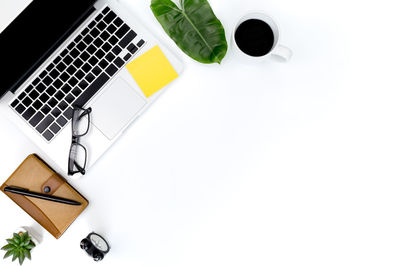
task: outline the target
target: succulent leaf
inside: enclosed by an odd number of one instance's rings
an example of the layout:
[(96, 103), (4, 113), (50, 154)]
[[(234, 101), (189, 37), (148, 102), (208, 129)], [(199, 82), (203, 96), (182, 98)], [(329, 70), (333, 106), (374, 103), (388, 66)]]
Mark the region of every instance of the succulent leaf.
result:
[(4, 259), (12, 255), (14, 251), (12, 250), (10, 250), (6, 252), (3, 258)]
[(4, 246), (0, 249), (8, 251), (9, 250), (15, 248), (15, 246), (11, 244), (8, 244)]

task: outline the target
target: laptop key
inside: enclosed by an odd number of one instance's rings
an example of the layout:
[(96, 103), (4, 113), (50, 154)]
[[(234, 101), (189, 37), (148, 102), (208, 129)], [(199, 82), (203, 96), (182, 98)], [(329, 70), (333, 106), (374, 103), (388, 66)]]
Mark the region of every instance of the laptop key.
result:
[(127, 49), (129, 49), (127, 50), (133, 54), (139, 49), (135, 46), (136, 45), (130, 44)]
[(79, 82), (78, 81), (75, 77), (70, 77), (72, 78), (68, 81), (69, 85), (73, 86), (71, 87), (77, 86), (75, 85)]
[(98, 23), (97, 28), (101, 31), (102, 31), (108, 26), (102, 21)]
[(45, 91), (46, 87), (43, 83), (39, 83), (36, 87), (36, 90), (41, 93)]
[(22, 115), (25, 120), (29, 120), (33, 115), (36, 111), (31, 107), (29, 107)]
[(85, 73), (81, 70), (77, 70), (79, 71), (75, 73), (75, 77), (79, 80), (80, 80), (84, 77)]
[(74, 40), (75, 43), (79, 43), (82, 39), (83, 38), (82, 35), (78, 35)]
[(112, 50), (112, 51), (115, 55), (119, 55), (119, 54), (122, 50), (122, 48), (118, 45), (116, 45)]
[(102, 51), (104, 50), (99, 49), (95, 54), (96, 57), (100, 59), (104, 57), (105, 53), (105, 52)]
[(96, 65), (93, 69), (92, 73), (96, 76), (98, 76), (100, 74), (102, 70), (97, 66)]
[(107, 14), (110, 10), (110, 9), (111, 8), (108, 7), (104, 8), (104, 10), (102, 12), (103, 15)]
[(55, 97), (51, 98), (48, 102), (49, 105), (54, 108), (57, 104), (59, 102), (54, 98)]
[(125, 48), (137, 35), (134, 31), (130, 30), (128, 34), (119, 42), (119, 45), (123, 48)]
[(42, 73), (38, 76), (42, 79), (46, 76), (47, 72), (45, 69), (43, 72), (42, 70)]
[(31, 105), (37, 110), (39, 110), (43, 105), (43, 103), (41, 101), (37, 100)]
[(87, 49), (87, 51), (89, 54), (93, 54), (97, 49), (92, 43)]
[(61, 101), (57, 107), (62, 111), (66, 109), (68, 106), (68, 105), (65, 101)]
[(44, 103), (50, 98), (46, 93), (44, 93), (40, 95), (39, 99)]
[(97, 28), (93, 28), (90, 32), (90, 34), (93, 38), (97, 38), (100, 33), (100, 32)]
[(107, 24), (111, 23), (117, 16), (116, 15), (113, 11), (110, 11), (103, 19)]
[(53, 69), (55, 65), (52, 63), (50, 63), (46, 68), (47, 71), (49, 72)]
[(99, 66), (103, 69), (104, 69), (108, 66), (108, 62), (104, 59), (100, 61)]
[(112, 77), (118, 70), (117, 66), (116, 68), (112, 63), (106, 70), (107, 73)]
[(21, 102), (27, 107), (33, 102), (32, 99), (28, 98), (30, 97), (25, 97), (23, 101)]
[(73, 75), (76, 71), (77, 69), (73, 66), (72, 65), (68, 67), (66, 71), (71, 75)]
[(35, 90), (33, 90), (29, 95), (32, 99), (36, 99), (39, 95), (39, 93)]
[(67, 122), (67, 119), (65, 117), (61, 116), (57, 119), (56, 123), (57, 122), (62, 128)]
[(63, 72), (67, 67), (63, 62), (60, 62), (56, 67), (56, 68), (59, 72)]
[(87, 29), (86, 27), (81, 33), (82, 36), (85, 36), (89, 31), (88, 27)]
[(45, 115), (47, 115), (51, 110), (51, 109), (48, 105), (44, 105), (41, 109), (41, 112)]
[(29, 85), (25, 90), (25, 92), (29, 93), (30, 92), (33, 90), (33, 86), (31, 85)]
[(80, 56), (80, 58), (84, 61), (86, 61), (90, 56), (85, 50)]
[(80, 53), (75, 47), (70, 53), (70, 55), (74, 58), (76, 58)]
[(68, 55), (64, 58), (63, 62), (67, 65), (69, 65), (73, 62), (73, 58), (69, 55)]
[(88, 26), (91, 30), (96, 24), (93, 20)]
[(120, 27), (123, 23), (122, 18), (121, 20), (119, 17), (117, 18), (112, 22), (118, 27)]
[(61, 89), (65, 94), (69, 93), (71, 90), (72, 89), (70, 85), (69, 84), (65, 84)]
[(103, 40), (99, 37), (97, 38), (96, 39), (93, 43), (96, 47), (99, 47), (104, 43)]
[(103, 17), (103, 16), (104, 15), (101, 14), (97, 15), (95, 19), (96, 21), (100, 21)]
[(114, 46), (114, 45), (120, 40), (114, 36), (111, 36), (108, 41), (110, 43)]
[[(79, 88), (81, 88), (83, 90), (87, 88), (89, 84), (84, 80), (83, 80), (78, 84)], [(79, 95), (80, 91), (78, 94), (78, 95), (77, 95), (73, 92), (74, 95), (78, 96)]]
[(110, 52), (106, 55), (106, 59), (110, 62), (111, 62), (115, 59), (115, 55), (111, 52)]
[(49, 86), (53, 81), (48, 75), (43, 81), (43, 83), (47, 86)]
[(40, 112), (36, 113), (30, 120), (29, 122), (34, 128), (44, 117), (44, 115)]
[(106, 73), (103, 73), (98, 76), (88, 88), (74, 101), (73, 106), (83, 107), (103, 86), (110, 78), (109, 77)]
[(18, 99), (16, 99), (11, 103), (11, 107), (15, 108), (19, 103)]
[(119, 30), (115, 33), (118, 38), (122, 38), (130, 29), (129, 26), (128, 26), (125, 24), (123, 24)]
[(65, 72), (61, 74), (60, 78), (63, 82), (67, 82), (67, 80), (71, 77), (66, 73)]
[(50, 98), (46, 93), (44, 93), (40, 95), (39, 99), (44, 103)]
[(73, 64), (76, 68), (80, 68), (84, 63), (80, 58), (77, 58), (73, 63)]
[(132, 54), (129, 53), (125, 55), (124, 58), (125, 61), (129, 60), (131, 58)]
[(76, 97), (78, 97), (82, 91), (77, 87), (72, 90), (72, 94)]
[(50, 96), (54, 95), (55, 94), (57, 90), (52, 86), (51, 86), (46, 89), (46, 93)]
[(58, 124), (54, 123), (48, 128), (54, 133), (57, 134), (61, 129), (61, 128)]
[(87, 44), (82, 41), (77, 45), (77, 49), (81, 51), (83, 51), (87, 48)]
[(83, 40), (85, 43), (89, 45), (93, 40), (94, 40), (92, 36), (88, 35), (87, 34)]
[(137, 44), (138, 47), (140, 47), (145, 43), (143, 39), (141, 39)]
[(45, 117), (42, 121), (36, 128), (37, 131), (39, 131), (39, 133), (43, 133), (44, 130), (54, 121), (54, 117), (51, 115), (49, 115)]
[(56, 119), (60, 114), (61, 116), (61, 110), (57, 108), (55, 108), (51, 113)]
[(50, 141), (54, 136), (55, 135), (48, 130), (47, 130), (43, 133), (43, 137), (48, 141)]
[(53, 84), (54, 88), (58, 89), (61, 88), (62, 84), (63, 86), (63, 82), (59, 79), (58, 79), (54, 81)]
[(65, 101), (69, 103), (70, 105), (73, 101), (74, 99), (75, 101), (75, 98), (71, 93), (69, 94), (65, 97)]
[(65, 95), (61, 90), (59, 91), (55, 94), (55, 98), (57, 98), (60, 102), (64, 97)]
[(85, 78), (90, 84), (95, 78), (93, 74), (89, 73)]
[(104, 41), (108, 41), (107, 40), (110, 36), (111, 35), (107, 32), (105, 31), (104, 30), (100, 36)]
[(67, 118), (68, 120), (72, 118), (73, 112), (73, 110), (70, 106), (63, 114), (63, 116)]
[(98, 63), (99, 59), (98, 61), (97, 57), (93, 56), (87, 61), (93, 66), (94, 66)]
[(36, 86), (40, 81), (40, 78), (37, 78), (31, 83)]
[(18, 97), (19, 100), (21, 100), (26, 97), (26, 93), (24, 92), (22, 92)]
[(112, 24), (110, 24), (107, 28), (106, 30), (111, 34), (112, 34), (118, 29)]
[(21, 104), (19, 104), (16, 108), (15, 110), (19, 113), (21, 114), (25, 111), (25, 107)]

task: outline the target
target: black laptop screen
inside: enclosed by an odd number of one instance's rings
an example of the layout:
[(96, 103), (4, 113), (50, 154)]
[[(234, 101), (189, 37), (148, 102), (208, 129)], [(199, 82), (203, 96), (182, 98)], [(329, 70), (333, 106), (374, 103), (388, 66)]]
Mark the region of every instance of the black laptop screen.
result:
[(0, 98), (9, 90), (14, 91), (46, 58), (68, 35), (88, 13), (96, 0), (33, 0), (7, 28), (0, 33)]

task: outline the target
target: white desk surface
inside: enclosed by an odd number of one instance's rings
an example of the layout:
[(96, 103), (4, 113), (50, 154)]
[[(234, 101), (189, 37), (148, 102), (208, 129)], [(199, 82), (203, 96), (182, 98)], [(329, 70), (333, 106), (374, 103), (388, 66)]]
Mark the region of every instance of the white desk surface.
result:
[[(398, 7), (396, 1), (385, 0), (381, 1), (259, 0), (209, 0), (225, 27), (229, 38), (236, 19), (248, 9), (265, 10), (279, 20), (282, 33), (282, 43), (292, 48), (295, 54), (290, 63), (285, 64), (269, 61), (261, 64), (245, 65), (237, 61), (229, 51), (222, 65), (202, 65), (185, 56), (165, 34), (149, 9), (150, 1), (122, 0), (162, 42), (178, 53), (185, 63), (185, 71), (179, 79), (144, 116), (140, 118), (82, 179), (72, 182), (90, 201), (89, 207), (58, 241), (45, 231), (42, 244), (32, 253), (33, 259), (24, 266), (134, 266), (138, 267), (305, 266), (399, 266), (400, 236), (400, 122), (400, 80), (400, 43)], [(12, 124), (0, 116), (0, 177), (3, 182), (29, 153), (39, 152)], [(0, 243), (20, 225), (31, 225), (35, 222), (4, 195), (0, 193)], [(79, 247), (79, 241), (92, 230), (104, 235), (113, 248), (101, 263), (94, 263)], [(2, 23), (18, 9), (14, 0), (1, 0), (0, 19)], [(8, 261), (0, 260), (0, 266), (17, 266)]]

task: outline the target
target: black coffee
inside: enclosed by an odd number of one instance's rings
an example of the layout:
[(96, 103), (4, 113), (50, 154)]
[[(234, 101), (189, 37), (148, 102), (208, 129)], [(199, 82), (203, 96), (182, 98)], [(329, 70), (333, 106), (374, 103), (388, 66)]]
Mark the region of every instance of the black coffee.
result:
[(240, 24), (237, 29), (235, 33), (235, 40), (239, 48), (245, 53), (251, 56), (257, 57), (265, 55), (270, 52), (273, 47), (274, 43), (274, 35), (272, 30), (270, 26), (265, 22), (261, 20), (257, 19), (249, 19)]

